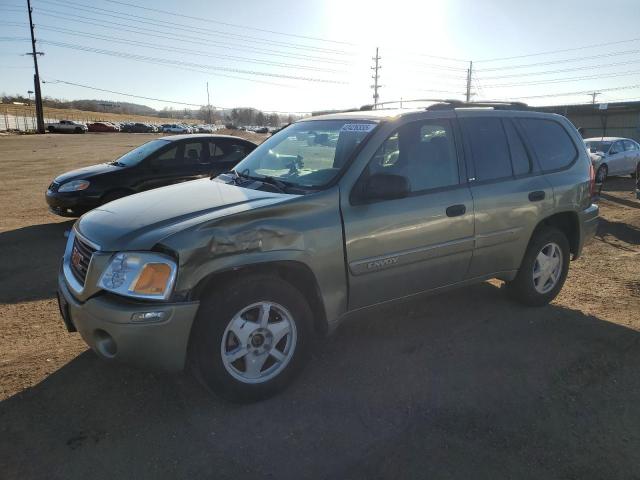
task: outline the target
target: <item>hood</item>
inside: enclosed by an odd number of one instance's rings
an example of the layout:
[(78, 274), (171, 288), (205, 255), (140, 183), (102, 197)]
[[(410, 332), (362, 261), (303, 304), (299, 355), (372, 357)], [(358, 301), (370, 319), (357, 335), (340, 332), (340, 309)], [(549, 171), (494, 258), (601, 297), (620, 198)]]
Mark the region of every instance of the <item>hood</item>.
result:
[(206, 179), (202, 179), (156, 189), (127, 197), (111, 202), (89, 212), (80, 218), (76, 226), (80, 234), (98, 245), (105, 251), (132, 250), (148, 250), (167, 236), (194, 225), (221, 217), (285, 201), (298, 196), (294, 195), (268, 192), (238, 187)]
[(88, 179), (96, 175), (114, 171), (115, 170), (121, 170), (126, 167), (121, 167), (105, 163), (81, 168), (67, 172), (53, 179), (56, 183), (61, 184), (73, 180)]

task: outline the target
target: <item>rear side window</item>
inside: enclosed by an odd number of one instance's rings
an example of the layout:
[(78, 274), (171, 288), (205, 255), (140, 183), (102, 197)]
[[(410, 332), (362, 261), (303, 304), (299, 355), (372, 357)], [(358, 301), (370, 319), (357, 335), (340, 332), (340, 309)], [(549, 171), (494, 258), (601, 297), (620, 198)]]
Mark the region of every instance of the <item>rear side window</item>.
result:
[(470, 148), (475, 167), (475, 180), (480, 181), (486, 181), (504, 178), (513, 176), (507, 140), (500, 118), (464, 118), (459, 120)]
[(562, 169), (568, 166), (573, 162), (577, 155), (577, 151), (575, 146), (567, 131), (557, 122), (551, 120), (537, 119), (520, 119), (520, 123), (524, 130), (527, 138), (531, 144), (537, 156), (543, 171), (550, 171)]
[(503, 123), (507, 137), (511, 154), (513, 172), (515, 176), (524, 175), (531, 172), (531, 163), (528, 155), (521, 138), (514, 125), (510, 120), (504, 119)]

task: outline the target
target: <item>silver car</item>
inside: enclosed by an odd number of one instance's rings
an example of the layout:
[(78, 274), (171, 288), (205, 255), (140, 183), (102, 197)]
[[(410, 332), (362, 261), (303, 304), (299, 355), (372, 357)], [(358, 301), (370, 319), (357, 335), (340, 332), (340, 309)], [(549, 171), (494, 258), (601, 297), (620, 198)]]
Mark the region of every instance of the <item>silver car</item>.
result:
[(585, 144), (590, 154), (599, 183), (603, 182), (607, 176), (635, 175), (638, 170), (640, 163), (640, 145), (632, 139), (616, 137), (597, 137), (593, 138), (585, 139)]

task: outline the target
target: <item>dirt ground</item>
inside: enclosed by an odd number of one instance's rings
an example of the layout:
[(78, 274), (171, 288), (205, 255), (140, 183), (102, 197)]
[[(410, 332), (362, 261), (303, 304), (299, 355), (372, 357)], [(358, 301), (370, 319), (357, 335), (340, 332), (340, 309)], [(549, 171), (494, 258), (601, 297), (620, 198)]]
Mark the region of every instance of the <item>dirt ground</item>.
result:
[(602, 218), (596, 239), (572, 265), (565, 288), (552, 305), (538, 309), (525, 308), (507, 300), (497, 281), (388, 308), (345, 324), (334, 336), (321, 342), (304, 375), (280, 396), (249, 406), (231, 405), (205, 394), (190, 377), (163, 375), (100, 361), (75, 334), (66, 333), (55, 303), (56, 271), (71, 221), (48, 214), (43, 195), (53, 176), (68, 169), (109, 160), (153, 136), (131, 134), (93, 135), (0, 136), (0, 476), (7, 479), (142, 478), (300, 478), (621, 479), (640, 478), (640, 203), (633, 196), (631, 179), (612, 179), (605, 187), (601, 203)]

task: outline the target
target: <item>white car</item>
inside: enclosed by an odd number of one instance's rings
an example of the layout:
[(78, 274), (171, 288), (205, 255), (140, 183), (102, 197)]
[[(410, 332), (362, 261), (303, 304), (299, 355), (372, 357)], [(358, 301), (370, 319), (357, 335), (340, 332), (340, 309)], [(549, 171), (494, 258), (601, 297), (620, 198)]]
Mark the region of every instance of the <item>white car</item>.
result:
[(640, 165), (640, 145), (634, 140), (626, 138), (616, 137), (597, 137), (593, 138), (585, 139), (585, 144), (590, 154), (597, 178), (599, 182), (603, 182), (607, 176), (635, 175)]
[(180, 133), (185, 134), (192, 133), (192, 129), (190, 127), (183, 125), (176, 124), (172, 124), (167, 126), (163, 127), (162, 132), (165, 133)]
[(66, 120), (62, 120), (55, 123), (49, 123), (45, 124), (45, 127), (48, 132), (53, 133), (57, 132), (64, 133), (84, 133), (88, 131), (88, 128), (85, 124), (73, 121)]

